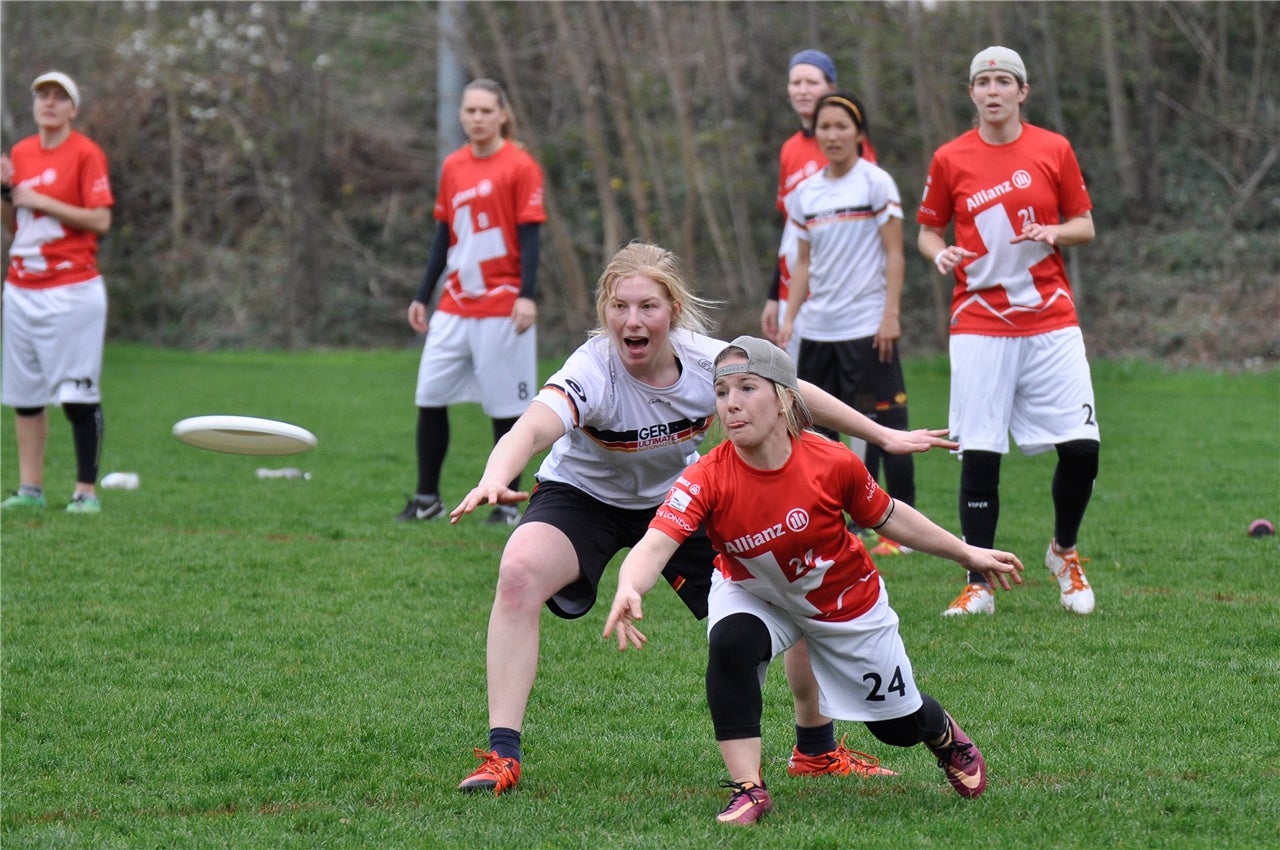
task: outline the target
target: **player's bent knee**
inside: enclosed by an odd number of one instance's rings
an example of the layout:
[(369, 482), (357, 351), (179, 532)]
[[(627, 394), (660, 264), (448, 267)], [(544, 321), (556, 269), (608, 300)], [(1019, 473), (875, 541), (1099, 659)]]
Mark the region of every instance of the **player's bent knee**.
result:
[(1056, 448), (1059, 458), (1063, 460), (1087, 465), (1092, 464), (1096, 470), (1100, 449), (1100, 443), (1096, 440), (1081, 439), (1069, 441), (1058, 444)]
[(744, 664), (752, 669), (770, 658), (772, 645), (768, 629), (759, 618), (751, 614), (739, 613), (728, 616), (713, 627), (709, 636), (709, 666)]
[(64, 403), (63, 408), (64, 414), (69, 421), (73, 423), (88, 421), (94, 418), (101, 405), (97, 403), (86, 404), (82, 403)]

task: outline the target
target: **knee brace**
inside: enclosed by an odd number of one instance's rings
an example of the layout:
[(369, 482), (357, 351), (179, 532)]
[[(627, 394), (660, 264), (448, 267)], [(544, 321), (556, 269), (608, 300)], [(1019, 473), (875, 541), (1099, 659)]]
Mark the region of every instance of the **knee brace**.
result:
[(1050, 487), (1055, 511), (1055, 539), (1060, 546), (1072, 547), (1076, 544), (1080, 526), (1091, 497), (1099, 465), (1099, 442), (1094, 440), (1076, 440), (1057, 444), (1058, 461)]
[(879, 740), (892, 746), (909, 747), (926, 740), (933, 740), (944, 734), (947, 728), (945, 711), (937, 701), (927, 694), (922, 693), (922, 707), (912, 714), (890, 720), (865, 722), (867, 729)]
[(92, 419), (101, 408), (99, 404), (67, 403), (62, 406), (64, 414), (68, 420), (72, 425)]
[(1096, 478), (1099, 465), (1100, 443), (1095, 440), (1074, 440), (1055, 445), (1060, 464), (1071, 469), (1075, 477), (1091, 481)]
[(709, 654), (706, 676), (706, 693), (717, 741), (761, 737), (762, 696), (760, 666), (770, 660), (772, 645), (769, 633), (763, 622), (753, 615), (741, 613), (728, 616), (712, 628), (708, 643)]

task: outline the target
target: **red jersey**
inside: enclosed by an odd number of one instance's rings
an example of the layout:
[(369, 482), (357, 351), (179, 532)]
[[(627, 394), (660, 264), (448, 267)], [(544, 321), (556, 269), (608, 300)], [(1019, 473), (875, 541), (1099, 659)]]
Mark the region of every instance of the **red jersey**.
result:
[(998, 336), (1027, 336), (1079, 325), (1061, 251), (1042, 242), (1009, 243), (1029, 221), (1055, 225), (1093, 208), (1074, 151), (1065, 136), (1026, 123), (1017, 141), (1000, 146), (985, 142), (975, 128), (940, 147), (933, 156), (917, 219), (920, 224), (943, 228), (955, 218), (955, 244), (980, 255), (956, 268), (950, 325), (950, 333)]
[[(55, 218), (25, 207), (16, 207), (17, 225), (10, 251), (10, 263), (5, 281), (21, 288), (42, 289), (85, 282), (100, 276), (96, 261), (98, 236), (95, 232), (70, 229)], [(73, 206), (89, 209), (112, 206), (114, 201), (110, 186), (106, 156), (94, 142), (80, 132), (72, 131), (65, 141), (50, 150), (41, 147), (39, 136), (31, 136), (15, 144), (10, 155), (14, 169), (12, 185), (29, 185), (41, 193)]]
[(684, 471), (649, 525), (682, 542), (702, 523), (718, 553), (715, 564), (725, 579), (740, 583), (752, 593), (796, 615), (824, 621), (849, 621), (868, 611), (879, 597), (879, 573), (858, 536), (847, 531), (845, 511), (863, 528), (875, 525), (889, 506), (891, 498), (877, 484), (859, 458), (844, 445), (808, 431), (792, 441), (793, 453), (781, 469), (757, 470), (743, 462), (730, 442), (723, 442)]
[[(803, 180), (816, 173), (827, 165), (827, 159), (814, 136), (798, 131), (782, 145), (779, 156), (779, 182), (776, 200), (777, 211), (786, 214), (785, 199)], [(785, 305), (789, 291), (790, 269), (797, 255), (797, 237), (788, 222), (784, 227), (784, 231), (778, 254), (779, 279), (779, 301)], [(876, 160), (875, 153), (869, 141), (864, 138), (862, 158), (875, 165)]]
[(449, 155), (443, 163), (433, 218), (448, 225), (450, 237), (444, 285), (437, 309), (443, 312), (470, 317), (509, 317), (521, 286), (521, 264), (517, 225), (545, 222), (542, 171), (531, 155), (518, 145), (507, 140), (497, 152), (485, 158), (476, 157), (468, 144)]

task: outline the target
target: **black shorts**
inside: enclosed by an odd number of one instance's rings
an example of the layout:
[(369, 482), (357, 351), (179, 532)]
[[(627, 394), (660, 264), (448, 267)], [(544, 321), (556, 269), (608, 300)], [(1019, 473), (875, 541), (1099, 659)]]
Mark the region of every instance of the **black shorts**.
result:
[(888, 364), (881, 362), (872, 336), (859, 339), (831, 342), (802, 339), (797, 364), (798, 377), (819, 387), (880, 424), (901, 429), (906, 429), (907, 394), (897, 345)]
[[(645, 534), (658, 506), (647, 509), (622, 509), (601, 502), (572, 486), (557, 482), (538, 482), (520, 523), (541, 522), (557, 528), (567, 536), (575, 550), (581, 575), (578, 580), (560, 589), (546, 604), (556, 616), (569, 620), (585, 615), (595, 604), (600, 580), (607, 566), (618, 553), (635, 545)], [(678, 547), (663, 572), (663, 576), (697, 619), (705, 619), (708, 611), (707, 602), (716, 553), (703, 529), (699, 529)]]

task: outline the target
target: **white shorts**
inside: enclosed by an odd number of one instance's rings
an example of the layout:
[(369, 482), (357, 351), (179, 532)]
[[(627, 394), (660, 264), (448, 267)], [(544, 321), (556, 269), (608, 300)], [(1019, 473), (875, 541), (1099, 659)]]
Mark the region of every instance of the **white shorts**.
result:
[(964, 450), (1008, 453), (1010, 433), (1024, 455), (1039, 454), (1062, 442), (1081, 439), (1100, 440), (1093, 388), (1082, 334), (1078, 326), (1027, 337), (994, 337), (966, 334), (952, 335), (949, 346), (951, 367), (949, 425), (951, 438)]
[(100, 386), (107, 314), (107, 296), (103, 279), (98, 277), (82, 283), (43, 289), (25, 289), (6, 283), (3, 288), (2, 386), (0, 390), (0, 403), (13, 407), (32, 408), (69, 403), (95, 404), (101, 401)]
[[(708, 633), (722, 619), (736, 613), (748, 613), (760, 619), (770, 632), (774, 657), (806, 637), (810, 662), (819, 686), (819, 711), (826, 716), (849, 721), (870, 721), (894, 719), (912, 714), (922, 706), (922, 698), (914, 680), (912, 667), (898, 632), (899, 618), (890, 606), (882, 578), (877, 603), (867, 612), (851, 621), (834, 623), (796, 616), (758, 597), (740, 584), (724, 579), (718, 570), (713, 576), (709, 600)], [(762, 686), (768, 665), (767, 661), (759, 670)]]
[(517, 334), (510, 317), (470, 318), (436, 311), (431, 318), (418, 373), (415, 400), (418, 407), (442, 407), (465, 402), (480, 402), (486, 415), (492, 418), (515, 418), (522, 414), (540, 388), (537, 381), (536, 326), (532, 326), (522, 334)]

